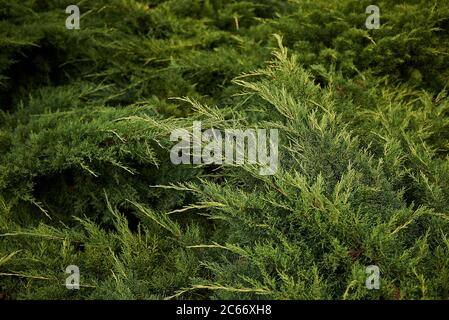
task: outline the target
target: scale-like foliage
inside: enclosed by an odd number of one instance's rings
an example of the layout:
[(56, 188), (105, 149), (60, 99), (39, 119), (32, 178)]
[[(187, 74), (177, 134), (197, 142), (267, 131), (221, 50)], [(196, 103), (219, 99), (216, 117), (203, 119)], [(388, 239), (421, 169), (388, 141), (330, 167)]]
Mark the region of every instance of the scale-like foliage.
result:
[[(82, 14), (80, 30), (66, 30), (66, 0), (0, 1), (0, 299), (212, 299), (449, 299), (449, 117), (449, 100), (446, 89), (449, 73), (448, 2), (378, 0), (381, 13), (381, 29), (368, 31), (365, 26), (367, 1), (179, 0), (160, 1), (108, 0), (78, 2)], [(201, 121), (204, 129), (278, 128), (279, 132), (279, 168), (273, 176), (260, 176), (257, 166), (173, 165), (170, 160), (170, 133), (179, 128), (191, 128), (193, 121)], [(381, 270), (381, 290), (365, 289), (365, 267), (376, 264)], [(67, 265), (78, 265), (81, 272), (81, 290), (66, 290)]]

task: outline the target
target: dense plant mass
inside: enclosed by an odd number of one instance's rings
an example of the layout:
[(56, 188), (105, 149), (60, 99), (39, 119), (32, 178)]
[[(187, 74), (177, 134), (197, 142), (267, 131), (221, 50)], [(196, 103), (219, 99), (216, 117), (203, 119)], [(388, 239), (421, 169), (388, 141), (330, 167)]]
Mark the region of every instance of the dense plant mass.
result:
[[(0, 299), (449, 299), (449, 112), (449, 0), (376, 0), (381, 13), (381, 29), (366, 29), (368, 0), (151, 0), (102, 0), (77, 2), (81, 12), (80, 29), (67, 30), (65, 8), (74, 3), (64, 0), (0, 0)], [(279, 167), (275, 175), (261, 176), (254, 166), (174, 165), (170, 160), (170, 133), (179, 128), (191, 128), (193, 121), (201, 121), (204, 128), (275, 128), (279, 130)], [(80, 266), (81, 290), (68, 290), (65, 285), (67, 265)], [(380, 290), (367, 290), (365, 268), (371, 264), (381, 268)]]

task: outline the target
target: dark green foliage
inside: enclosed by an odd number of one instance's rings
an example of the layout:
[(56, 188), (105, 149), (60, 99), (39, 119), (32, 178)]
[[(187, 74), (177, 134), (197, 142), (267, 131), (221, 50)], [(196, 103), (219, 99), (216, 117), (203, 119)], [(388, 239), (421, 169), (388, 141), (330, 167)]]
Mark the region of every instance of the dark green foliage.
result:
[[(82, 15), (80, 31), (65, 29), (65, 8), (71, 1), (0, 1), (0, 294), (12, 299), (357, 299), (449, 299), (449, 99), (446, 88), (449, 75), (448, 1), (377, 1), (382, 13), (380, 30), (365, 29), (366, 7), (372, 2), (351, 0), (280, 1), (182, 0), (158, 1), (119, 0), (78, 2)], [(279, 168), (274, 176), (261, 176), (254, 166), (173, 165), (170, 161), (170, 134), (174, 129), (191, 127), (194, 120), (201, 120), (204, 128), (276, 128), (280, 131)], [(365, 267), (374, 264), (381, 268), (381, 290), (365, 289)], [(65, 289), (66, 267), (73, 264), (81, 268), (81, 290), (75, 291)]]

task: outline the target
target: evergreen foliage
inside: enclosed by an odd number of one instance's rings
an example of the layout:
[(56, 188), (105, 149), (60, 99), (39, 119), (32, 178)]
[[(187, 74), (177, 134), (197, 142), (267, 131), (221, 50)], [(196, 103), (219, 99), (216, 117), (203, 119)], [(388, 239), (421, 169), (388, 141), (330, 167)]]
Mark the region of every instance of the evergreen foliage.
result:
[[(78, 1), (82, 14), (80, 30), (65, 29), (66, 8), (72, 2), (64, 0), (0, 0), (0, 299), (308, 299), (449, 299), (449, 99), (447, 92), (449, 73), (449, 1), (379, 0), (382, 28), (370, 31), (365, 27), (367, 0), (243, 0), (118, 0)], [(278, 172), (272, 176), (260, 176), (255, 166), (173, 165), (170, 161), (170, 133), (177, 128), (190, 128), (193, 121), (202, 121), (204, 128), (278, 128), (280, 135)], [(381, 290), (365, 289), (365, 267), (376, 264), (381, 270)], [(81, 290), (67, 290), (65, 283), (67, 265), (79, 265), (81, 272)]]

